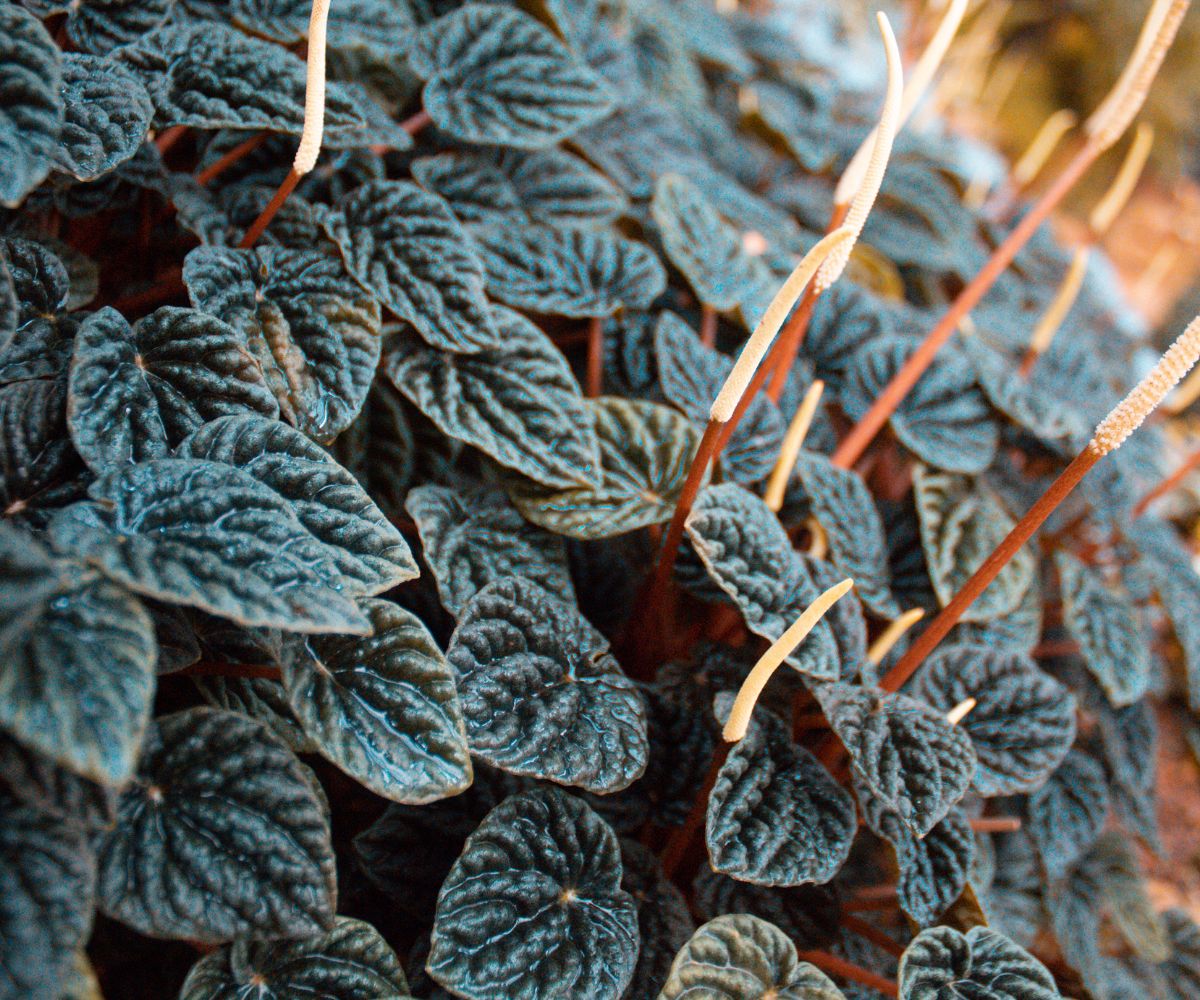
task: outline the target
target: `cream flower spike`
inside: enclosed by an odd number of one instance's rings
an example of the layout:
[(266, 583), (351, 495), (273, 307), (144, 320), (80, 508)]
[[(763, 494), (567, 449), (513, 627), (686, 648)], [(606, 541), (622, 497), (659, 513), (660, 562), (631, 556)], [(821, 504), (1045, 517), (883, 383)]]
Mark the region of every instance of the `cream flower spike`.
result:
[(761, 693), (776, 670), (807, 636), (834, 604), (853, 588), (853, 580), (845, 579), (818, 596), (772, 646), (760, 658), (747, 677), (737, 695), (722, 734), (724, 742), (734, 743), (745, 737), (753, 710)]
[(1039, 129), (1026, 151), (1017, 162), (1012, 171), (1013, 180), (1016, 185), (1023, 188), (1030, 184), (1042, 169), (1061, 140), (1077, 124), (1077, 116), (1072, 110), (1063, 108), (1049, 115)]
[(1040, 357), (1050, 346), (1055, 336), (1073, 307), (1081, 290), (1086, 275), (1090, 254), (1089, 248), (1082, 247), (1076, 250), (1063, 281), (1050, 305), (1039, 321), (1031, 337), (1028, 349), (1034, 358)]
[(1089, 226), (1096, 240), (1106, 234), (1132, 195), (1144, 169), (1153, 146), (1155, 136), (1153, 127), (1143, 121), (1137, 127), (1134, 138), (1118, 172), (1106, 194), (1097, 202), (1089, 216)]
[(913, 607), (893, 620), (870, 646), (867, 652), (867, 659), (873, 665), (878, 666), (893, 648), (900, 639), (911, 627), (924, 618), (926, 611), (920, 607)]
[(710, 410), (710, 420), (725, 424), (731, 417), (745, 388), (749, 383), (787, 316), (818, 270), (832, 253), (855, 236), (849, 227), (842, 227), (820, 240), (803, 258), (769, 304), (758, 324), (743, 348)]
[[(849, 196), (839, 183), (839, 190), (835, 192), (835, 202), (840, 205), (850, 202), (844, 225), (852, 231), (854, 242), (861, 234), (880, 189), (901, 119), (903, 95), (903, 73), (901, 57), (895, 35), (885, 14), (877, 13), (877, 19), (884, 43), (888, 69), (888, 84), (881, 116), (871, 154), (861, 182)], [(817, 291), (823, 291), (836, 282), (849, 262), (853, 241), (840, 246), (818, 270), (815, 285)]]
[(326, 46), (327, 24), (331, 0), (313, 0), (310, 17), (306, 66), (306, 86), (303, 128), (293, 165), (293, 171), (299, 178), (312, 170), (318, 158), (322, 143), (325, 107), (326, 73)]
[[(971, 0), (951, 0), (949, 5), (924, 51), (905, 80), (897, 131), (901, 130), (927, 91), (960, 27)], [(866, 138), (844, 171), (835, 193), (835, 204), (847, 205), (862, 185), (878, 135), (877, 127)]]
[(809, 388), (796, 411), (783, 439), (780, 454), (769, 478), (764, 494), (764, 502), (771, 511), (777, 512), (781, 509), (785, 495), (787, 484), (815, 415), (825, 386), (823, 380), (815, 380)]
[(1156, 0), (1145, 21), (1133, 54), (1113, 89), (1087, 121), (1085, 130), (1093, 143), (1101, 150), (1111, 147), (1127, 129), (1139, 112), (1190, 5), (1190, 0)]

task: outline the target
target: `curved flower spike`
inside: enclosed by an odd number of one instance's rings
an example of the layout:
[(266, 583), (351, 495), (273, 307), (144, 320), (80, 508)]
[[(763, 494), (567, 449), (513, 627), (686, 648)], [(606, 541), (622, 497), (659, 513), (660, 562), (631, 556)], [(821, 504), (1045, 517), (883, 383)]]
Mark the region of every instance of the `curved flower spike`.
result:
[(1149, 157), (1155, 137), (1154, 130), (1150, 124), (1143, 122), (1137, 126), (1134, 138), (1118, 172), (1106, 194), (1097, 202), (1089, 216), (1089, 225), (1094, 239), (1098, 239), (1106, 233), (1131, 197)]
[(809, 388), (796, 411), (784, 437), (779, 457), (771, 473), (764, 494), (764, 502), (771, 511), (777, 512), (781, 509), (788, 481), (816, 413), (825, 385), (822, 380), (815, 380)]
[(1072, 110), (1064, 108), (1053, 113), (1045, 120), (1027, 149), (1014, 166), (1012, 174), (1014, 183), (1022, 188), (1030, 184), (1042, 169), (1061, 140), (1077, 123), (1077, 115)]
[(891, 622), (869, 647), (867, 653), (867, 659), (871, 664), (876, 666), (882, 662), (900, 639), (908, 630), (925, 616), (925, 609), (918, 607), (914, 607), (903, 613)]

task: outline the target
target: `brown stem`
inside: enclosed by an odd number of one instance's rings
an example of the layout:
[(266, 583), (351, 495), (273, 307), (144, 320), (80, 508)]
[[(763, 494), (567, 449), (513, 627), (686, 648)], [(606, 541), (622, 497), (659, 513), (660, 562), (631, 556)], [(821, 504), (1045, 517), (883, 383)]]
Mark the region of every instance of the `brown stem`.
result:
[(170, 301), (186, 291), (182, 276), (182, 267), (175, 265), (163, 272), (152, 286), (141, 291), (119, 298), (111, 303), (113, 308), (125, 315), (140, 312), (152, 306), (156, 306)]
[(785, 326), (780, 336), (781, 348), (776, 362), (771, 370), (772, 376), (767, 386), (767, 395), (778, 404), (786, 384), (788, 374), (791, 370), (802, 345), (812, 318), (816, 302), (820, 294), (815, 289), (815, 283), (810, 283), (796, 309)]
[(1137, 504), (1134, 509), (1134, 517), (1140, 517), (1154, 501), (1171, 492), (1194, 470), (1200, 466), (1200, 448), (1187, 457), (1179, 467), (1145, 495)]
[(239, 248), (245, 249), (252, 248), (300, 181), (300, 175), (296, 173), (294, 169), (290, 169), (287, 175), (266, 207), (252, 224), (239, 244)]
[(841, 918), (841, 926), (852, 933), (869, 941), (884, 951), (898, 958), (903, 954), (904, 948), (901, 944), (880, 929), (860, 918), (854, 916), (843, 914)]
[(963, 320), (979, 303), (1050, 214), (1093, 163), (1101, 151), (1095, 144), (1089, 143), (1081, 148), (1056, 180), (996, 250), (974, 279), (962, 290), (949, 310), (900, 369), (834, 453), (833, 462), (844, 469), (853, 466), (928, 368), (942, 347), (948, 342)]
[(959, 620), (961, 616), (990, 584), (1021, 547), (1028, 542), (1050, 515), (1103, 456), (1089, 445), (1072, 462), (1030, 509), (926, 629), (917, 637), (904, 655), (883, 678), (880, 685), (885, 691), (898, 691)]
[(1012, 816), (991, 816), (972, 819), (969, 822), (971, 829), (977, 832), (994, 833), (1014, 833), (1019, 831), (1023, 825), (1020, 818)]
[(841, 905), (844, 912), (895, 911), (898, 906), (895, 887), (887, 886), (883, 887), (889, 894), (879, 898), (852, 898)]
[(175, 125), (166, 129), (157, 136), (155, 140), (155, 144), (160, 154), (165, 154), (187, 134), (189, 127), (185, 125)]
[(683, 825), (674, 829), (661, 856), (661, 864), (664, 872), (668, 878), (673, 877), (678, 870), (698, 832), (705, 822), (708, 800), (719, 774), (733, 744), (721, 740), (714, 750), (710, 765), (702, 786), (693, 802)]
[(176, 672), (176, 676), (189, 676), (193, 677), (214, 676), (222, 677), (279, 680), (281, 675), (280, 668), (273, 666), (266, 666), (200, 661)]
[(716, 311), (709, 304), (702, 305), (700, 331), (700, 341), (705, 347), (715, 348), (718, 318)]
[(899, 991), (897, 983), (828, 952), (816, 950), (798, 951), (798, 957), (802, 960), (810, 963), (828, 974), (872, 988), (889, 997), (899, 997)]
[(1040, 643), (1031, 651), (1030, 656), (1035, 659), (1050, 658), (1073, 655), (1079, 653), (1081, 649), (1080, 644), (1074, 640), (1054, 640)]
[(235, 146), (213, 163), (197, 174), (195, 179), (199, 185), (204, 186), (218, 177), (230, 167), (262, 145), (267, 139), (270, 133), (263, 131)]
[(591, 317), (587, 332), (587, 355), (586, 394), (590, 397), (595, 397), (600, 395), (602, 389), (604, 337), (603, 322), (603, 317)]
[(432, 120), (430, 114), (423, 109), (401, 123), (400, 127), (411, 136), (414, 136), (430, 124)]

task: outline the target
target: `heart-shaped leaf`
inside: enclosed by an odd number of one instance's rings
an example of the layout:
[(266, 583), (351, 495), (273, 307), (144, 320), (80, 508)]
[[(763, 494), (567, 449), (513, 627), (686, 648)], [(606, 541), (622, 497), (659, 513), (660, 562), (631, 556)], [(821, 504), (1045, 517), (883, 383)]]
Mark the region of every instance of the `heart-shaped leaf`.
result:
[(188, 459), (161, 459), (121, 468), (98, 479), (91, 487), (96, 502), (79, 503), (61, 512), (52, 526), (56, 545), (100, 568), (102, 572), (145, 596), (193, 607), (249, 625), (286, 628), (304, 632), (367, 632), (367, 622), (343, 591), (342, 578), (326, 547), (307, 531), (285, 500), (249, 474), (220, 463)]
[(600, 792), (614, 792), (629, 785), (645, 771), (648, 752), (645, 713), (639, 693), (608, 651), (608, 641), (572, 607), (535, 584), (519, 578), (505, 578), (484, 588), (464, 607), (447, 654), (456, 672), (471, 753), (502, 769)]
[(1062, 1000), (1051, 974), (1032, 956), (1003, 935), (984, 927), (973, 928), (965, 934), (948, 927), (936, 927), (921, 932), (909, 945), (901, 959), (899, 975), (900, 1000), (940, 1000), (944, 997), (959, 995), (977, 1000)]
[(864, 345), (887, 340), (894, 334), (895, 325), (892, 317), (870, 292), (850, 282), (839, 282), (826, 291), (817, 299), (810, 324), (801, 349), (801, 356), (809, 361), (817, 377), (825, 381), (831, 392), (841, 394), (851, 368), (855, 366), (858, 353)]
[(970, 737), (978, 762), (973, 785), (985, 797), (1033, 791), (1059, 766), (1074, 741), (1076, 729), (1076, 703), (1069, 691), (1039, 669), (1032, 660), (1022, 654), (974, 644), (943, 645), (926, 660), (909, 692), (945, 714), (970, 697), (976, 704), (959, 725)]
[[(914, 476), (915, 497), (928, 573), (939, 601), (946, 605), (1016, 524), (986, 483), (953, 473), (940, 472), (925, 466), (918, 466)], [(1033, 550), (1024, 545), (1001, 570), (990, 586), (963, 612), (962, 619), (969, 622), (986, 622), (1013, 612), (1032, 585), (1036, 574), (1037, 560)]]
[(547, 487), (592, 488), (599, 482), (599, 451), (589, 414), (565, 359), (545, 334), (518, 313), (494, 306), (491, 313), (501, 336), (500, 345), (471, 355), (449, 354), (430, 347), (417, 338), (400, 333), (391, 340), (384, 367), (393, 384), (448, 436), (472, 445), (504, 465)]
[(322, 449), (299, 432), (282, 423), (253, 416), (231, 416), (212, 421), (188, 437), (176, 451), (181, 458), (224, 463), (257, 480), (284, 500), (309, 534), (323, 546), (328, 560), (336, 566), (347, 591), (356, 594), (378, 594), (417, 576), (419, 570), (403, 537), (372, 502), (357, 481)]
[(799, 960), (795, 943), (775, 925), (750, 914), (739, 913), (719, 916), (700, 927), (677, 955), (658, 1000), (683, 1000), (694, 997), (715, 1000), (774, 997), (780, 1000), (844, 1000), (844, 995), (825, 974), (811, 964)]
[[(328, 22), (328, 45), (334, 49), (348, 50), (362, 47), (383, 58), (401, 56), (411, 41), (411, 33), (414, 27), (414, 15), (408, 4), (395, 4), (380, 0), (346, 0), (338, 6), (331, 6)], [(245, 29), (289, 46), (309, 38), (311, 6), (303, 0), (233, 0), (231, 13), (234, 22)]]
[(241, 940), (204, 956), (190, 971), (180, 991), (180, 1000), (239, 1000), (256, 994), (264, 1000), (307, 1000), (319, 996), (336, 997), (340, 1000), (394, 1000), (409, 996), (408, 986), (397, 956), (375, 928), (364, 922), (338, 916), (328, 932), (296, 941), (264, 942)]
[(666, 981), (676, 953), (696, 930), (685, 897), (664, 873), (656, 855), (636, 841), (622, 839), (621, 848), (623, 870), (622, 887), (635, 900), (640, 943), (637, 966), (624, 996), (628, 998), (655, 997)]
[(666, 287), (666, 273), (653, 252), (641, 243), (615, 236), (605, 231), (508, 224), (476, 227), (473, 233), (487, 277), (488, 294), (514, 308), (546, 314), (573, 317), (596, 317), (610, 315), (620, 309), (640, 309), (648, 307)]
[(62, 74), (60, 53), (48, 32), (32, 14), (15, 3), (0, 8), (0, 205), (14, 209), (48, 174), (56, 154), (64, 113), (60, 87)]
[(518, 10), (493, 4), (469, 3), (421, 28), (407, 54), (410, 68), (426, 81), (422, 103), (438, 127), (457, 139), (478, 143), (493, 143), (522, 148), (546, 147), (604, 116), (612, 106), (612, 96), (605, 83), (546, 28)]
[(903, 694), (887, 694), (833, 682), (818, 688), (816, 692), (831, 727), (849, 752), (854, 776), (880, 803), (880, 808), (895, 814), (918, 837), (926, 835), (968, 791), (977, 764), (969, 737), (935, 710)]
[[(763, 885), (790, 886), (831, 881), (846, 861), (858, 825), (853, 800), (810, 751), (792, 742), (787, 726), (769, 711), (762, 709), (755, 712), (750, 732), (730, 749), (707, 802), (706, 841), (712, 868), (742, 881)], [(726, 715), (732, 704), (732, 694), (718, 697), (718, 715)]]
[(1114, 706), (1119, 707), (1138, 702), (1146, 692), (1152, 679), (1152, 665), (1148, 642), (1138, 621), (1138, 614), (1129, 597), (1124, 591), (1108, 585), (1097, 568), (1089, 566), (1068, 551), (1060, 550), (1055, 553), (1055, 564), (1059, 572), (1063, 598), (1063, 620), (1070, 632), (1079, 641), (1084, 662)]
[(1043, 863), (1052, 878), (1061, 877), (1095, 841), (1103, 828), (1109, 809), (1109, 797), (1103, 767), (1083, 750), (1073, 749), (1044, 784), (1029, 797), (1027, 805), (1028, 828)]
[(361, 605), (374, 631), (370, 638), (320, 637), (295, 646), (284, 660), (283, 679), (292, 710), (319, 752), (375, 793), (395, 801), (418, 804), (457, 794), (471, 783), (471, 765), (452, 670), (425, 627), (411, 612), (383, 600), (364, 600)]
[(406, 502), (406, 509), (417, 525), (425, 558), (435, 579), (443, 606), (457, 618), (469, 600), (485, 586), (503, 577), (522, 576), (569, 603), (575, 599), (563, 539), (526, 522), (499, 489), (481, 488), (462, 493), (431, 484), (412, 489)]
[(553, 788), (538, 788), (510, 797), (490, 812), (468, 840), (439, 895), (427, 967), (434, 979), (465, 1000), (535, 1000), (556, 995), (618, 1000), (630, 980), (636, 964), (638, 936), (635, 901), (620, 886), (622, 868), (617, 840), (606, 824), (581, 801)]
[(252, 250), (203, 246), (189, 253), (184, 262), (184, 278), (193, 306), (222, 319), (243, 335), (278, 403), (283, 418), (317, 440), (328, 441), (345, 429), (363, 406), (380, 354), (380, 311), (378, 303), (351, 278), (336, 260), (316, 251), (263, 248)]
[(68, 14), (66, 24), (67, 36), (79, 50), (98, 55), (107, 55), (116, 48), (136, 41), (161, 24), (171, 10), (171, 0), (115, 0), (81, 0), (74, 4), (64, 4)]
[(670, 520), (685, 481), (690, 462), (699, 443), (699, 436), (685, 417), (663, 405), (614, 397), (585, 400), (600, 444), (601, 484), (549, 491), (527, 480), (509, 480), (506, 484), (511, 500), (525, 518), (555, 533), (582, 540), (606, 538)]
[(484, 270), (468, 236), (441, 199), (406, 181), (371, 180), (355, 189), (321, 215), (321, 227), (338, 247), (347, 268), (364, 290), (376, 296), (385, 308), (412, 325), (430, 345), (445, 351), (470, 352), (503, 344), (484, 296)]
[(262, 724), (236, 714), (208, 708), (196, 708), (157, 719), (146, 742), (136, 780), (121, 797), (118, 824), (99, 840), (99, 897), (102, 910), (147, 935), (219, 942), (238, 936), (299, 937), (321, 933), (332, 923), (336, 888), (333, 853), (324, 808), (305, 769), (283, 743)]
[(0, 980), (5, 996), (25, 1000), (56, 1000), (73, 960), (74, 951), (83, 945), (90, 931), (95, 880), (95, 865), (84, 830), (0, 792), (0, 892), (4, 901), (0, 908)]
[(62, 99), (65, 113), (59, 145), (55, 154), (55, 167), (82, 181), (95, 180), (134, 156), (145, 139), (154, 113), (154, 107), (143, 85), (130, 69), (116, 61), (78, 53), (67, 53), (62, 58)]

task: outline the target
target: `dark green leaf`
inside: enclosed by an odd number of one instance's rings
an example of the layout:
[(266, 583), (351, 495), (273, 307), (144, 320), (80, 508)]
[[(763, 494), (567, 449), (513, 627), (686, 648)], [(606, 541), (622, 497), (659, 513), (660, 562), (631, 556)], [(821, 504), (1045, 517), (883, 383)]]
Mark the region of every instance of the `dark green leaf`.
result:
[(337, 917), (328, 933), (291, 942), (260, 942), (241, 940), (203, 957), (190, 971), (180, 993), (180, 1000), (246, 1000), (253, 995), (258, 1000), (312, 1000), (318, 996), (345, 1000), (393, 1000), (409, 996), (407, 982), (395, 953), (370, 924), (344, 917)]
[(776, 926), (755, 916), (743, 913), (719, 916), (700, 927), (675, 957), (668, 980), (659, 996), (661, 1000), (743, 1000), (769, 997), (781, 1000), (844, 1000), (844, 995), (825, 974), (811, 964), (799, 960), (795, 944)]
[(276, 421), (246, 415), (218, 418), (185, 439), (176, 452), (182, 458), (224, 463), (257, 480), (281, 498), (312, 537), (322, 545), (330, 562), (336, 566), (348, 592), (359, 594), (378, 594), (417, 576), (419, 572), (403, 536), (375, 506), (355, 479), (325, 452), (298, 431)]
[[(408, 3), (389, 0), (344, 0), (339, 4), (330, 6), (328, 24), (328, 45), (335, 49), (367, 48), (382, 58), (399, 58), (408, 46), (415, 23)], [(306, 0), (235, 0), (230, 4), (233, 21), (246, 30), (289, 46), (308, 38), (311, 6)]]
[[(707, 802), (706, 841), (712, 868), (742, 881), (763, 885), (784, 886), (829, 882), (845, 863), (858, 825), (853, 800), (810, 751), (792, 742), (786, 724), (767, 710), (757, 710), (748, 734), (730, 749)], [(725, 716), (732, 704), (732, 694), (718, 698), (718, 715)]]
[(284, 687), (279, 681), (263, 678), (205, 677), (195, 679), (196, 685), (205, 701), (212, 706), (243, 714), (264, 724), (295, 753), (317, 753), (317, 748), (293, 713)]
[(80, 777), (58, 766), (49, 759), (6, 737), (0, 737), (0, 795), (7, 794), (43, 812), (51, 813), (57, 821), (93, 830), (111, 826), (116, 816), (117, 793), (110, 788)]
[(869, 292), (850, 282), (842, 281), (831, 287), (817, 299), (808, 331), (801, 349), (801, 356), (810, 361), (817, 377), (825, 381), (831, 391), (840, 395), (862, 345), (884, 341), (895, 333), (892, 317)]
[(1101, 895), (1123, 937), (1140, 958), (1148, 962), (1161, 963), (1169, 959), (1172, 951), (1165, 921), (1155, 909), (1147, 890), (1146, 880), (1131, 842), (1119, 832), (1111, 831), (1101, 835), (1090, 850), (1085, 863), (1095, 873)]
[(593, 488), (600, 482), (599, 451), (590, 416), (566, 360), (545, 334), (518, 313), (494, 306), (491, 313), (501, 337), (499, 345), (471, 355), (453, 355), (428, 346), (415, 337), (401, 333), (391, 340), (384, 367), (393, 384), (448, 436), (478, 448), (495, 460), (548, 488)]
[(751, 913), (774, 924), (801, 947), (828, 947), (838, 937), (839, 911), (838, 893), (833, 888), (813, 885), (788, 888), (776, 888), (757, 886), (714, 873), (709, 866), (703, 865), (694, 882), (694, 907), (698, 915), (709, 919), (724, 914)]
[(95, 481), (91, 492), (98, 502), (77, 504), (61, 513), (52, 525), (56, 544), (145, 596), (195, 607), (249, 625), (281, 627), (303, 632), (366, 632), (367, 622), (343, 591), (344, 584), (326, 546), (311, 535), (282, 498), (248, 473), (219, 463), (186, 459), (163, 459), (122, 468)]
[(1043, 864), (1052, 878), (1062, 876), (1093, 843), (1103, 828), (1109, 809), (1109, 798), (1103, 769), (1097, 761), (1082, 750), (1073, 749), (1045, 783), (1029, 797), (1027, 807), (1029, 832), (1038, 849)]
[(1059, 765), (1074, 742), (1076, 727), (1076, 701), (1063, 686), (1040, 670), (1032, 660), (1021, 654), (973, 644), (945, 645), (930, 656), (918, 674), (909, 692), (945, 714), (970, 697), (977, 703), (959, 725), (970, 737), (978, 762), (973, 786), (986, 797), (1036, 790)]
[(405, 507), (417, 526), (425, 557), (435, 579), (443, 606), (456, 618), (478, 590), (503, 577), (521, 576), (571, 604), (575, 597), (562, 539), (524, 521), (502, 492), (491, 488), (478, 488), (462, 494), (430, 483), (410, 491)]
[(653, 252), (641, 243), (615, 236), (605, 231), (505, 224), (475, 228), (473, 233), (486, 271), (488, 294), (512, 307), (535, 312), (572, 317), (596, 317), (610, 315), (620, 309), (645, 309), (665, 288), (667, 275)]
[(67, 33), (72, 42), (83, 51), (101, 55), (107, 54), (116, 48), (138, 40), (163, 22), (172, 6), (170, 0), (80, 0), (68, 5)]
[(383, 511), (391, 517), (398, 517), (403, 509), (404, 499), (415, 472), (417, 449), (404, 401), (398, 391), (383, 378), (374, 382), (369, 392), (365, 406), (353, 424), (329, 448), (339, 464), (351, 471)]
[(1164, 974), (1180, 998), (1186, 998), (1200, 990), (1200, 930), (1190, 915), (1182, 909), (1171, 909), (1162, 914), (1172, 943), (1173, 956), (1163, 967)]
[(7, 3), (0, 10), (0, 204), (13, 209), (48, 175), (56, 154), (64, 112), (60, 93), (61, 71), (60, 54), (47, 31), (34, 16), (15, 3)]
[(99, 894), (101, 909), (147, 935), (219, 942), (238, 936), (283, 937), (314, 935), (327, 929), (333, 919), (336, 884), (330, 836), (322, 805), (303, 766), (265, 726), (242, 716), (214, 709), (198, 708), (159, 718), (146, 742), (137, 780), (122, 796), (118, 825), (100, 840)]
[(1060, 994), (1050, 973), (1031, 955), (1004, 936), (987, 928), (977, 927), (964, 934), (947, 927), (937, 927), (921, 932), (908, 947), (901, 960), (899, 978), (901, 1000), (937, 1000), (952, 996), (969, 997), (973, 1000), (1060, 1000)]
[(65, 113), (60, 142), (55, 155), (55, 166), (80, 180), (94, 180), (134, 156), (147, 135), (154, 110), (148, 94), (134, 73), (120, 63), (90, 55), (68, 53), (63, 58), (62, 98)]
[(484, 588), (464, 607), (447, 654), (456, 672), (471, 753), (502, 769), (600, 792), (614, 792), (627, 786), (644, 773), (648, 751), (645, 713), (639, 693), (608, 651), (608, 641), (570, 605), (525, 579), (507, 577)]
[(328, 441), (345, 429), (363, 407), (380, 355), (380, 307), (373, 297), (361, 289), (336, 260), (314, 250), (202, 248), (191, 251), (184, 262), (184, 278), (193, 305), (229, 324), (244, 337), (278, 403), (284, 419), (317, 440)]
[(602, 117), (612, 108), (612, 95), (601, 79), (548, 30), (525, 14), (501, 5), (469, 3), (419, 30), (407, 56), (412, 71), (427, 80), (422, 102), (438, 127), (457, 139), (525, 148), (545, 148)]
[(637, 965), (632, 979), (624, 995), (624, 1000), (639, 1000), (657, 997), (668, 976), (675, 954), (691, 936), (695, 928), (685, 897), (663, 872), (656, 855), (636, 841), (622, 840), (621, 845), (623, 875), (621, 886), (635, 900), (640, 944)]
[(535, 1000), (558, 995), (618, 1000), (631, 978), (636, 964), (638, 939), (635, 901), (620, 886), (622, 867), (616, 838), (600, 818), (583, 803), (554, 788), (542, 788), (512, 796), (495, 808), (472, 834), (446, 880), (439, 897), (427, 967), (434, 979), (466, 1000)]
[(525, 518), (555, 533), (583, 540), (606, 538), (670, 520), (700, 438), (685, 417), (662, 405), (613, 397), (585, 400), (599, 438), (602, 481), (598, 487), (585, 486), (551, 491), (527, 481), (511, 480), (506, 484), (512, 501)]
[(395, 801), (418, 804), (457, 794), (471, 783), (471, 765), (452, 670), (423, 624), (411, 612), (383, 600), (364, 600), (361, 605), (374, 631), (369, 638), (321, 637), (296, 646), (284, 661), (283, 678), (293, 712), (319, 752), (377, 794)]
[(0, 352), (8, 347), (17, 329), (21, 308), (15, 288), (7, 248), (0, 242)]
[(441, 199), (408, 182), (375, 180), (359, 186), (321, 216), (322, 229), (336, 243), (348, 270), (365, 290), (378, 297), (384, 307), (413, 326), (430, 345), (446, 351), (471, 352), (503, 344), (484, 296), (484, 270), (468, 236)]

